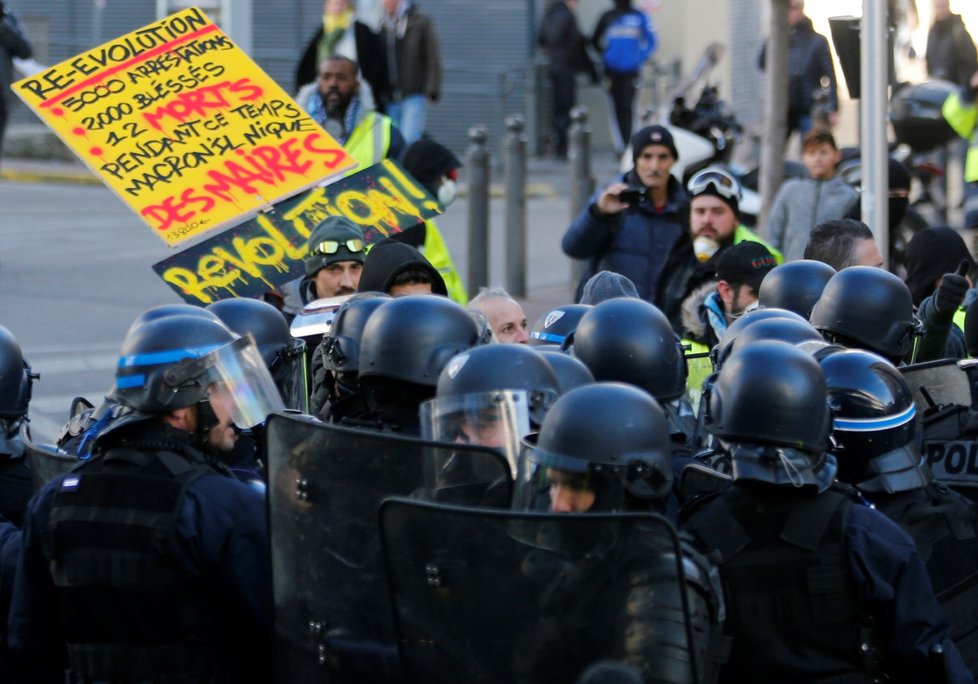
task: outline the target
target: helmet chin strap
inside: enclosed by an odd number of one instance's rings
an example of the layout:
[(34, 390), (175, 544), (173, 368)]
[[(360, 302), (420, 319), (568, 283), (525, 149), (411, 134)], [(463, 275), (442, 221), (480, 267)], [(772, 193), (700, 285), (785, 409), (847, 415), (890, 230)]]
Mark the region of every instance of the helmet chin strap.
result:
[(193, 436), (196, 446), (206, 451), (210, 451), (209, 436), (209, 431), (220, 422), (209, 400), (205, 399), (200, 401), (196, 404), (197, 410), (197, 422), (195, 431)]

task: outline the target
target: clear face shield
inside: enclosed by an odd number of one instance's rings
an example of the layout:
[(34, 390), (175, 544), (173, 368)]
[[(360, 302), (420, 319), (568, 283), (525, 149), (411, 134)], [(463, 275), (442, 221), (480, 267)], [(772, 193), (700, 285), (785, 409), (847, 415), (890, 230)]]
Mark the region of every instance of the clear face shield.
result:
[(527, 393), (523, 391), (500, 390), (492, 392), (434, 399), (423, 403), (420, 408), (422, 437), (433, 441), (477, 445), (495, 449), (503, 454), (515, 476), (521, 441), (530, 431), (529, 404)]
[(273, 379), (287, 408), (297, 410), (302, 413), (309, 413), (309, 394), (308, 367), (306, 353), (306, 342), (301, 339), (294, 339), (291, 346), (278, 352), (276, 357), (269, 367)]
[(221, 402), (229, 413), (232, 421), (238, 428), (249, 429), (263, 423), (270, 413), (284, 411), (285, 405), (279, 391), (260, 354), (251, 334), (216, 349), (201, 360), (207, 367), (206, 381), (211, 385), (211, 400)]
[(521, 455), (514, 491), (513, 509), (523, 511), (562, 513), (609, 512), (623, 509), (625, 496), (622, 473), (618, 467), (542, 452), (531, 446), (525, 446)]

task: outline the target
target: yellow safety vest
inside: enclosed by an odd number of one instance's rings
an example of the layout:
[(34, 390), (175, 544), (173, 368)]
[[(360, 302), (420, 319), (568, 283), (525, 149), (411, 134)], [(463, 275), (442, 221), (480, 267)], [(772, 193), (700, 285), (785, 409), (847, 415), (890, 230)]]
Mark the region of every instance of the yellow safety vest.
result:
[(942, 108), (942, 114), (954, 131), (961, 137), (970, 141), (965, 167), (965, 182), (978, 182), (978, 102), (962, 103), (959, 93), (954, 92), (945, 101)]
[(784, 263), (784, 259), (782, 253), (767, 242), (755, 233), (742, 224), (738, 224), (734, 234), (734, 244), (738, 244), (745, 241), (749, 241), (756, 242), (762, 245), (774, 256), (776, 261), (779, 265)]
[(455, 268), (449, 251), (439, 230), (433, 220), (425, 222), (425, 242), (421, 251), (434, 268), (440, 273), (445, 283), (450, 298), (464, 307), (468, 302), (467, 292), (460, 276)]
[(698, 410), (704, 382), (714, 372), (712, 362), (708, 355), (711, 350), (707, 345), (690, 339), (682, 339), (681, 343), (684, 347), (684, 354), (686, 358), (688, 369), (688, 373), (686, 385), (686, 395), (694, 410)]
[(358, 166), (344, 172), (345, 177), (378, 163), (387, 157), (390, 145), (392, 123), (390, 118), (376, 112), (368, 112), (353, 130), (344, 145), (344, 149), (358, 162)]

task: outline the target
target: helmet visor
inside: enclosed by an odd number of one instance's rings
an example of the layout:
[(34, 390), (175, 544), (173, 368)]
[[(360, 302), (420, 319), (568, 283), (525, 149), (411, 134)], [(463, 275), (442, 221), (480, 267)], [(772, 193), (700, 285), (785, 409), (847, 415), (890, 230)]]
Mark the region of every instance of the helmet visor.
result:
[(422, 437), (434, 441), (477, 445), (497, 449), (504, 455), (514, 476), (522, 438), (530, 432), (529, 405), (527, 393), (523, 391), (500, 390), (491, 392), (437, 398), (423, 403), (420, 408)]
[(249, 334), (212, 352), (207, 360), (209, 367), (209, 380), (212, 385), (212, 400), (216, 399), (225, 405), (235, 425), (242, 429), (252, 428), (262, 423), (269, 414), (284, 410), (285, 406), (278, 389), (261, 356), (253, 337)]
[(294, 339), (292, 345), (277, 352), (276, 357), (269, 366), (269, 370), (287, 408), (297, 410), (303, 413), (310, 413), (307, 358), (305, 353), (306, 345), (303, 339)]
[(513, 506), (515, 510), (543, 512), (574, 513), (618, 511), (623, 509), (625, 498), (623, 475), (620, 468), (606, 464), (589, 462), (581, 459), (560, 456), (540, 450), (528, 444), (522, 450), (514, 492)]

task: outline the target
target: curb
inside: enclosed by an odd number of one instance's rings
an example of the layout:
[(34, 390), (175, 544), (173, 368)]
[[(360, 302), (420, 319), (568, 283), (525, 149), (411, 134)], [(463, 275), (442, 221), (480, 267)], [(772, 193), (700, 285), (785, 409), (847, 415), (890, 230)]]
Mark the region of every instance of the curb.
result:
[(13, 182), (30, 183), (61, 183), (85, 185), (101, 185), (100, 181), (89, 172), (81, 170), (77, 171), (41, 169), (34, 170), (22, 169), (12, 169), (0, 165), (0, 180)]

